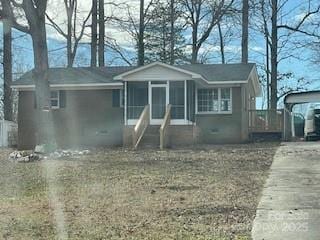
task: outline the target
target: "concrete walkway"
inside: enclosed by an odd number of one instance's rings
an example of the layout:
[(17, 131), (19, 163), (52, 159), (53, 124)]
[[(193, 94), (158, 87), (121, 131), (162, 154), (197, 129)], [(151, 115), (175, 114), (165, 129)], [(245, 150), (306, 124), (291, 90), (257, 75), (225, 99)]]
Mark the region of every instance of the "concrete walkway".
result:
[(254, 240), (268, 240), (272, 239), (277, 240), (302, 240), (313, 240), (320, 239), (320, 142), (298, 142), (294, 143), (285, 143), (280, 147), (275, 156), (271, 169), (270, 175), (264, 187), (263, 194), (257, 210), (257, 214), (253, 224), (252, 236)]

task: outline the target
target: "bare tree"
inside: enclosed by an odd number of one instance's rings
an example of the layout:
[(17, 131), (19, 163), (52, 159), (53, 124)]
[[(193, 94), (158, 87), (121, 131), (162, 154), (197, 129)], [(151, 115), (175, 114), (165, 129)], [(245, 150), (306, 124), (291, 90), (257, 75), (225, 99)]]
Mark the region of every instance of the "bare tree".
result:
[(278, 0), (271, 0), (272, 15), (271, 20), (272, 24), (271, 37), (271, 47), (270, 45), (271, 51), (271, 97), (270, 102), (271, 100), (270, 106), (272, 110), (277, 109), (277, 103), (279, 99), (278, 94), (278, 64), (280, 60), (278, 56), (279, 46), (279, 41), (278, 34), (279, 30), (284, 29), (289, 31), (288, 36), (292, 37), (292, 33), (299, 33), (307, 36), (318, 37), (320, 36), (314, 32), (316, 31), (310, 31), (304, 27), (304, 23), (314, 15), (320, 13), (320, 4), (318, 3), (314, 10), (311, 9), (310, 0), (308, 1), (309, 7), (308, 12), (304, 13), (300, 20), (293, 26), (288, 24), (284, 24), (278, 21), (278, 14), (281, 9), (285, 6), (285, 2), (278, 6)]
[(317, 41), (312, 42), (311, 47), (309, 46), (313, 52), (313, 56), (312, 60), (311, 60), (314, 65), (315, 63), (317, 67), (319, 66), (320, 62), (320, 39)]
[[(106, 47), (116, 54), (110, 54), (108, 60), (108, 64), (116, 60), (120, 60), (126, 63), (130, 62), (130, 66), (137, 59), (132, 59), (132, 57), (127, 55), (131, 53), (117, 43), (122, 40), (112, 36), (106, 36), (105, 31), (105, 27), (107, 24), (111, 27), (115, 28), (120, 32), (126, 31), (130, 32), (128, 21), (121, 13), (128, 11), (130, 5), (126, 2), (116, 2), (96, 0), (92, 0), (92, 19), (90, 28), (92, 33), (85, 33), (86, 36), (91, 39), (90, 43), (91, 49), (91, 66), (105, 66), (106, 62), (105, 55), (105, 51)], [(106, 8), (109, 10), (106, 15), (105, 9)], [(99, 5), (104, 7), (100, 9)], [(131, 17), (130, 13), (128, 17), (132, 18)], [(97, 30), (99, 25), (99, 31)]]
[(98, 4), (97, 0), (92, 0), (92, 11), (91, 30), (91, 67), (96, 67), (97, 65), (97, 20), (98, 8)]
[(144, 4), (144, 0), (140, 0), (140, 20), (139, 25), (138, 42), (138, 66), (140, 66), (144, 65), (144, 39), (145, 21), (145, 13)]
[(192, 33), (192, 41), (191, 39), (192, 50), (191, 63), (197, 63), (198, 59), (199, 51), (203, 45), (210, 35), (213, 29), (218, 23), (224, 15), (231, 7), (234, 1), (234, 0), (229, 1), (221, 0), (217, 1), (201, 0), (183, 0), (182, 5), (185, 11), (185, 19), (188, 26), (190, 26)]
[(105, 21), (104, 4), (104, 0), (99, 0), (99, 29), (98, 48), (98, 63), (99, 67), (105, 66), (105, 55), (104, 57), (105, 51)]
[(150, 13), (155, 5), (156, 0), (150, 0), (147, 4), (142, 0), (139, 6), (139, 13), (137, 17), (135, 5), (133, 5), (129, 2), (121, 3), (123, 4), (118, 4), (118, 8), (126, 12), (126, 15), (121, 17), (113, 17), (112, 20), (113, 26), (117, 28), (123, 32), (126, 32), (134, 43), (137, 50), (137, 65), (144, 65), (145, 59), (145, 31), (146, 27), (152, 19), (152, 15)]
[[(312, 39), (319, 37), (319, 33), (316, 26), (308, 24), (313, 17), (319, 14), (320, 6), (318, 2), (310, 0), (305, 0), (297, 3), (297, 6), (290, 7), (288, 1), (271, 0), (273, 1), (261, 0), (259, 2), (251, 1), (251, 4), (255, 6), (256, 17), (254, 20), (252, 25), (258, 25), (257, 30), (262, 33), (266, 41), (265, 54), (266, 59), (264, 68), (266, 75), (267, 100), (270, 94), (270, 101), (267, 102), (270, 109), (275, 110), (277, 109), (278, 102), (287, 90), (289, 92), (302, 90), (297, 83), (302, 84), (303, 80), (302, 78), (297, 78), (290, 72), (282, 73), (284, 72), (279, 71), (279, 64), (283, 61), (290, 58), (301, 59), (299, 52), (302, 48), (298, 48), (295, 39), (299, 39), (299, 45), (302, 37), (308, 42)], [(290, 12), (299, 9), (304, 9), (299, 13), (295, 13), (300, 16), (294, 21), (288, 17)], [(291, 76), (289, 77), (282, 77), (284, 76)], [(308, 85), (306, 82), (304, 86)]]
[(221, 59), (221, 63), (224, 64), (226, 63), (225, 58), (224, 43), (224, 39), (222, 31), (220, 22), (219, 21), (217, 25), (218, 27), (219, 37), (220, 47)]
[(3, 102), (4, 108), (4, 119), (9, 121), (13, 120), (12, 89), (11, 91), (12, 75), (12, 30), (10, 21), (5, 20), (4, 22), (3, 20), (3, 64), (4, 86)]
[(87, 27), (87, 23), (90, 18), (91, 14), (91, 10), (81, 24), (79, 34), (77, 30), (77, 29), (79, 25), (78, 20), (78, 1), (76, 0), (64, 0), (64, 6), (66, 11), (67, 21), (67, 28), (66, 33), (61, 26), (61, 24), (56, 23), (53, 18), (46, 14), (47, 18), (49, 21), (49, 25), (53, 27), (60, 35), (66, 39), (67, 45), (67, 64), (68, 68), (73, 66), (77, 51), (78, 46), (84, 34), (85, 28)]
[(175, 7), (175, 0), (170, 0), (170, 25), (171, 29), (170, 44), (170, 63), (172, 66), (175, 62), (175, 12), (176, 14)]
[(277, 99), (278, 89), (277, 85), (278, 79), (278, 27), (277, 29), (278, 21), (278, 0), (272, 0), (271, 3), (272, 12), (271, 21), (271, 47), (270, 45), (271, 51), (271, 80), (270, 87), (271, 91), (270, 100), (270, 106), (271, 110), (276, 110), (277, 108)]
[(130, 66), (132, 66), (134, 62), (134, 61), (133, 57), (130, 57), (130, 53), (126, 52), (126, 50), (121, 46), (119, 44), (116, 39), (108, 37), (107, 39), (107, 43), (106, 43), (109, 49), (113, 50), (114, 53), (116, 53), (112, 60), (110, 61), (117, 61), (119, 60)]
[(265, 8), (265, 1), (263, 0), (261, 0), (259, 6), (260, 4), (261, 9), (262, 25), (262, 30), (263, 36), (265, 40), (265, 57), (266, 55), (265, 62), (265, 68), (266, 78), (265, 76), (266, 82), (265, 86), (266, 88), (266, 93), (267, 105), (267, 109), (270, 109), (270, 73), (271, 75), (270, 68), (270, 48), (271, 44), (270, 35), (268, 27), (268, 16), (266, 15)]
[[(37, 144), (55, 144), (53, 130), (53, 124), (51, 112), (50, 89), (48, 78), (48, 55), (46, 33), (46, 26), (45, 22), (46, 18), (46, 13), (47, 1), (45, 0), (40, 1), (24, 0), (20, 3), (13, 0), (1, 0), (1, 9), (0, 14), (1, 18), (9, 21), (12, 27), (20, 31), (30, 34), (32, 39), (34, 60), (34, 66), (33, 75), (35, 82), (35, 90), (37, 105)], [(18, 19), (22, 14), (28, 24), (25, 25), (18, 22)]]
[(249, 0), (243, 0), (242, 13), (242, 63), (248, 63), (248, 42), (249, 18)]

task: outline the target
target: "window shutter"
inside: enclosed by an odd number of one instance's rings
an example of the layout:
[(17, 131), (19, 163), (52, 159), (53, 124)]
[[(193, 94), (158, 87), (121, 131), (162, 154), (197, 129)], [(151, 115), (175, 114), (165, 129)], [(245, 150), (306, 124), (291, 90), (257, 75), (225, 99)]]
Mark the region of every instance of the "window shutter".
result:
[(62, 90), (60, 90), (59, 93), (59, 100), (60, 106), (58, 107), (62, 108), (65, 108), (66, 106), (66, 91)]
[(33, 100), (34, 109), (38, 108), (37, 107), (36, 95), (34, 91), (33, 94), (34, 102)]
[(115, 89), (113, 90), (112, 91), (112, 107), (120, 107), (120, 89)]

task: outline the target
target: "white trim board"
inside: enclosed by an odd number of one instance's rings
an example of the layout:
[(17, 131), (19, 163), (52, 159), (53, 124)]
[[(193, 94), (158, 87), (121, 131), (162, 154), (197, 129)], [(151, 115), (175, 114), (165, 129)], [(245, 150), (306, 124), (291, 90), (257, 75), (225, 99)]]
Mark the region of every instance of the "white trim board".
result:
[[(196, 123), (190, 122), (192, 121), (186, 120), (186, 121), (182, 119), (181, 120), (179, 119), (172, 119), (170, 122), (170, 126), (178, 125), (176, 126), (185, 125), (193, 125)], [(128, 118), (126, 126), (127, 125), (128, 126), (135, 126), (137, 124), (138, 120), (139, 119), (129, 119)], [(158, 122), (150, 122), (150, 125), (154, 125), (158, 126), (156, 125), (161, 125), (162, 121), (160, 123), (160, 121)]]
[[(149, 64), (132, 70), (121, 74), (115, 77), (114, 76), (114, 80), (119, 80), (124, 81), (124, 77), (143, 71), (149, 68), (151, 68), (155, 66), (160, 66), (166, 68), (182, 73), (189, 75), (190, 75), (191, 79), (198, 79), (203, 78), (201, 75), (190, 71), (179, 68), (174, 66), (159, 62), (155, 62), (150, 64)], [(147, 79), (150, 80), (156, 80), (154, 79)]]
[[(58, 89), (63, 90), (61, 89), (74, 90), (79, 90), (84, 89), (82, 90), (110, 89), (122, 89), (123, 87), (123, 83), (119, 82), (117, 83), (102, 83), (82, 84), (50, 84), (50, 88), (54, 89)], [(10, 87), (13, 89), (22, 90), (28, 91), (27, 90), (31, 91), (35, 89), (35, 85), (14, 85)]]
[(310, 103), (316, 103), (320, 101), (320, 91), (313, 91), (309, 92), (306, 92), (294, 93), (287, 95), (287, 97), (285, 99), (285, 104), (293, 104)]

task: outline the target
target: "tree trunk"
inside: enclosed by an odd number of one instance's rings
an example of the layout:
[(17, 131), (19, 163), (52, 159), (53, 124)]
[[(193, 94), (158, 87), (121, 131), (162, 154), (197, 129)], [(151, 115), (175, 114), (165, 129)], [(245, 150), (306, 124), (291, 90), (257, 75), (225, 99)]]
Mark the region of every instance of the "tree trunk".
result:
[(198, 61), (198, 47), (197, 49), (198, 30), (197, 26), (194, 26), (192, 33), (192, 57), (191, 62), (192, 64), (196, 64)]
[(21, 25), (16, 22), (12, 22), (15, 18), (8, 1), (1, 1), (2, 7), (6, 7), (6, 11), (13, 27), (30, 34), (32, 40), (34, 61), (34, 66), (33, 75), (35, 86), (36, 105), (37, 105), (35, 118), (37, 122), (35, 131), (37, 144), (46, 144), (51, 147), (52, 151), (56, 147), (55, 134), (54, 135), (53, 120), (51, 111), (50, 88), (48, 78), (48, 72), (49, 68), (48, 59), (48, 53), (46, 33), (46, 14), (47, 1), (45, 0), (38, 1), (24, 0), (22, 3), (21, 7), (25, 14), (26, 19), (28, 23), (28, 28)]
[(99, 41), (98, 46), (99, 44), (98, 55), (98, 59), (99, 63), (98, 63), (100, 67), (105, 66), (105, 59), (104, 55), (105, 49), (105, 27), (104, 14), (104, 0), (99, 0)]
[(278, 58), (277, 54), (278, 48), (278, 39), (277, 18), (277, 13), (278, 9), (277, 2), (279, 0), (272, 0), (272, 15), (271, 19), (272, 23), (271, 44), (271, 101), (270, 106), (271, 110), (276, 110), (277, 108), (277, 78)]
[(96, 67), (97, 65), (97, 0), (92, 0), (92, 15), (91, 32), (91, 67)]
[(4, 106), (4, 119), (7, 120), (12, 121), (13, 119), (12, 93), (11, 87), (12, 79), (12, 31), (11, 24), (7, 21), (3, 21), (3, 63), (4, 85), (4, 98), (3, 102)]
[(175, 25), (174, 27), (175, 21), (175, 1), (173, 0), (171, 0), (170, 5), (170, 24), (171, 24), (170, 28), (171, 33), (170, 34), (170, 64), (173, 65), (174, 65), (175, 61), (175, 56), (174, 52), (175, 46)]
[(220, 42), (220, 46), (221, 60), (222, 64), (225, 64), (225, 58), (224, 47), (224, 43), (222, 31), (221, 26), (219, 21), (218, 26), (219, 36)]
[(243, 0), (242, 15), (242, 63), (248, 63), (248, 36), (249, 18), (249, 0)]
[(37, 144), (47, 144), (53, 147), (56, 145), (51, 108), (50, 93), (50, 88), (48, 78), (48, 72), (49, 68), (48, 59), (48, 53), (46, 37), (45, 20), (44, 18), (39, 20), (36, 27), (30, 27), (30, 30), (32, 38), (34, 57), (34, 67), (33, 73), (35, 81), (35, 90), (37, 106), (37, 130), (36, 134)]
[(66, 6), (67, 16), (67, 65), (68, 67), (72, 67), (73, 63), (72, 54), (72, 10), (71, 6)]
[(270, 68), (269, 47), (268, 36), (264, 36), (266, 37), (266, 79), (267, 95), (267, 109), (270, 109)]
[(144, 0), (140, 0), (140, 21), (139, 26), (138, 43), (138, 66), (143, 66), (144, 64), (144, 31), (145, 27), (144, 18)]

